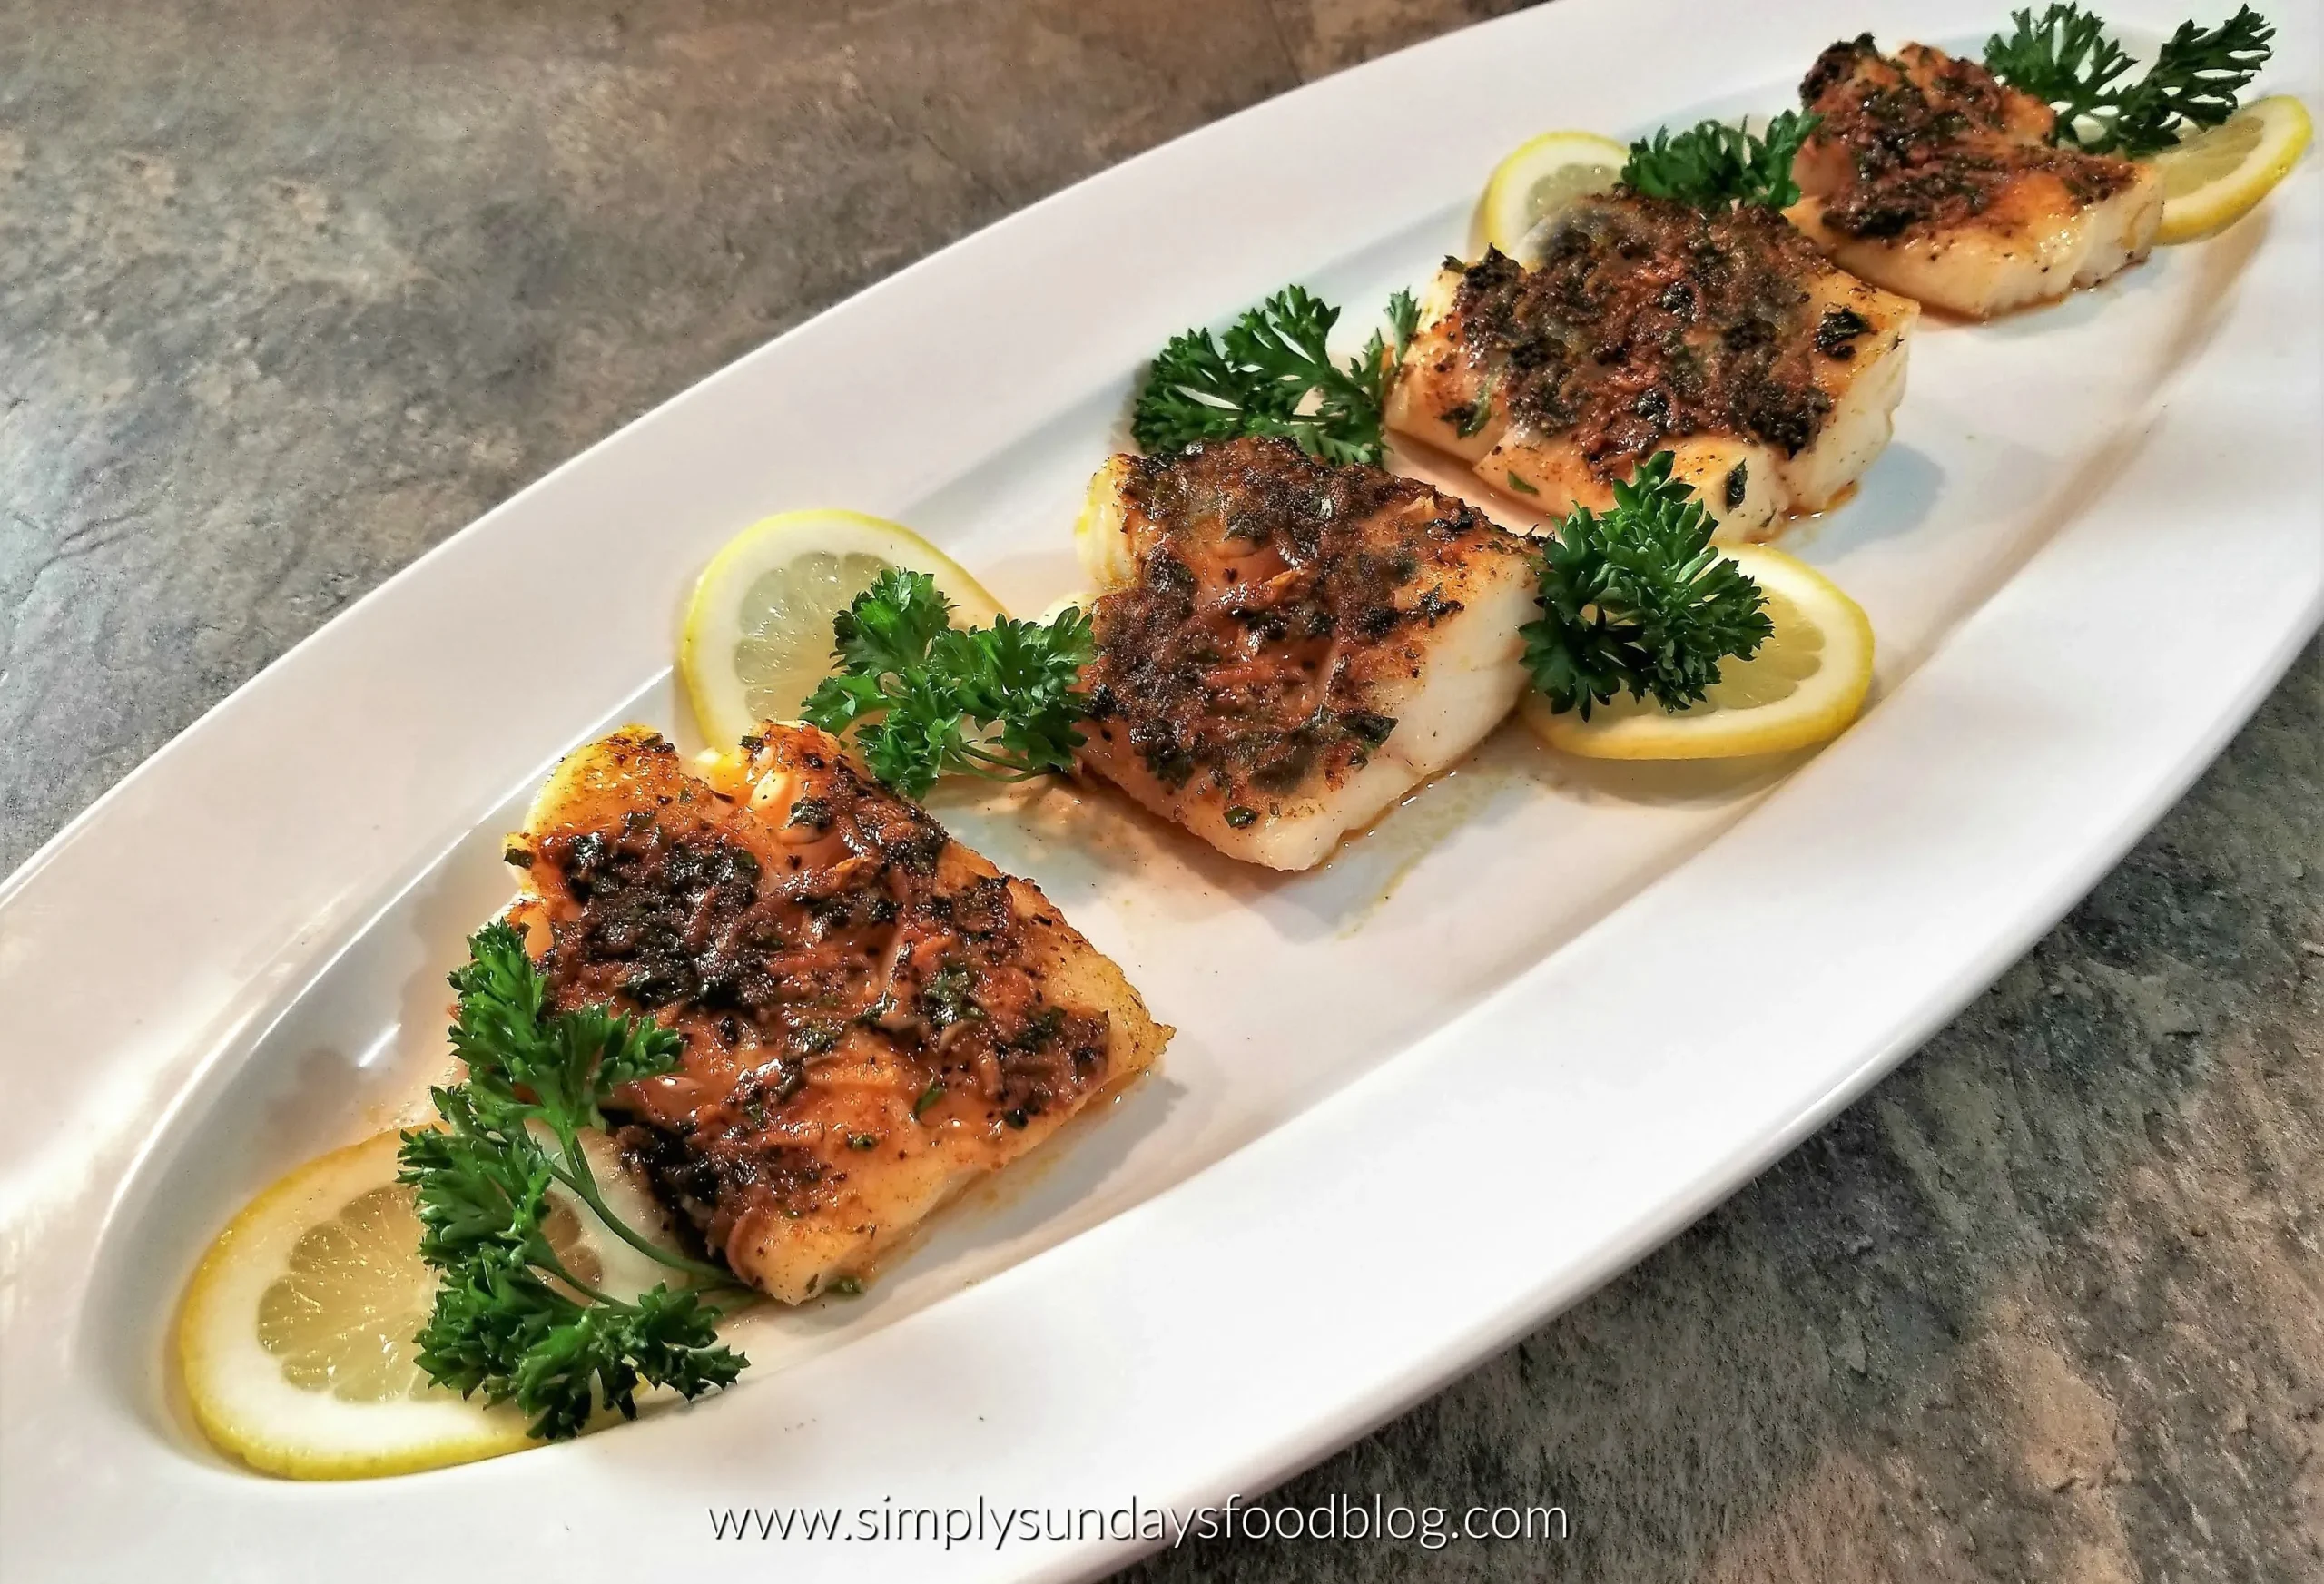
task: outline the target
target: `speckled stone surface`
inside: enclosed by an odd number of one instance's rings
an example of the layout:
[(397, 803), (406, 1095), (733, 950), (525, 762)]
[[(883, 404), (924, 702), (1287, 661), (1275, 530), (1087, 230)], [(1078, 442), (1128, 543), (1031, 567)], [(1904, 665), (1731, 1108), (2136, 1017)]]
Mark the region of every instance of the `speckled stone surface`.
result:
[[(382, 577), (566, 456), (782, 329), (953, 237), (1141, 148), (1318, 74), (1502, 7), (1497, 0), (1028, 0), (661, 5), (0, 0), (0, 871), (238, 684)], [(2087, 902), (1913, 1062), (1726, 1207), (1590, 1302), (1290, 1487), (1285, 1498), (1561, 1504), (1571, 1526), (1561, 1545), (1200, 1543), (1140, 1566), (1140, 1579), (2289, 1580), (2324, 1577), (2324, 654), (2312, 646), (2221, 762)]]

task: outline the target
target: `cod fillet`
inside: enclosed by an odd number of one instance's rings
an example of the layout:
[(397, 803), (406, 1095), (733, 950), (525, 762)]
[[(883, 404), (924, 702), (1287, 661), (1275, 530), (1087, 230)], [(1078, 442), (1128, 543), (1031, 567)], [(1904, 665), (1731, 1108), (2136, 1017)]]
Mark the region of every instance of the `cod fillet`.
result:
[(1823, 119), (1795, 161), (1795, 177), (1804, 195), (1788, 215), (1845, 270), (1930, 306), (1971, 318), (1985, 318), (2101, 282), (2149, 253), (2164, 202), (2161, 177), (2153, 165), (2052, 145), (2054, 114), (2048, 103), (2003, 84), (1983, 65), (1916, 44), (1884, 57), (1867, 34), (1825, 49), (1801, 84), (1801, 102)]
[(868, 1269), (964, 1186), (1010, 1163), (1154, 1063), (1173, 1031), (1154, 1020), (1117, 967), (1071, 928), (1032, 883), (1002, 874), (913, 805), (856, 775), (836, 740), (810, 727), (772, 725), (695, 773), (658, 733), (631, 726), (569, 755), (552, 774), (508, 853), (527, 878), (512, 919), (526, 929), (557, 1008), (600, 1004), (653, 1017), (684, 1038), (679, 1067), (615, 1092), (615, 1140), (626, 1164), (743, 1278), (778, 1300), (795, 1304)]
[(1521, 627), (1538, 615), (1535, 570), (1521, 541), (1464, 503), (1373, 467), (1324, 465), (1280, 439), (1246, 438), (1207, 443), (1169, 458), (1116, 456), (1096, 476), (1079, 533), (1084, 560), (1099, 590), (1092, 614), (1098, 652), (1082, 678), (1092, 704), (1082, 762), (1162, 817), (1177, 822), (1233, 858), (1281, 870), (1304, 870), (1322, 861), (1343, 834), (1366, 825), (1413, 786), (1463, 754), (1509, 712), (1526, 682)]
[(1425, 323), (1401, 362), (1384, 413), (1390, 428), (1463, 458), (1486, 483), (1554, 515), (1611, 505), (1611, 486), (1659, 449), (1674, 453), (1673, 475), (1692, 484), (1725, 540), (1771, 537), (1787, 515), (1830, 507), (1886, 447), (1903, 389), (1916, 306), (1836, 269), (1783, 218), (1754, 205), (1718, 215), (1630, 192), (1579, 199), (1553, 220), (1531, 270), (1493, 251), (1473, 265), (1449, 260), (1430, 290)]

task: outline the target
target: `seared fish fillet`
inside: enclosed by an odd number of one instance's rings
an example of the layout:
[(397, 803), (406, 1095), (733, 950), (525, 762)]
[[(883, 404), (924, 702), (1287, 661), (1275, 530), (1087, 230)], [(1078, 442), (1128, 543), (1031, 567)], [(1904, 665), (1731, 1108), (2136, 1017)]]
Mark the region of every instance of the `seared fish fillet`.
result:
[(1449, 260), (1431, 290), (1427, 322), (1406, 352), (1386, 404), (1389, 427), (1468, 460), (1485, 482), (1553, 514), (1611, 505), (1610, 487), (1652, 453), (1667, 448), (1728, 539), (1770, 537), (1787, 514), (1827, 507), (1886, 447), (1903, 388), (1916, 306), (1837, 270), (1784, 219), (1755, 206), (1716, 216), (1664, 200), (1623, 192), (1577, 201), (1555, 222), (1531, 271), (1493, 251), (1472, 266)]
[(2159, 226), (2163, 199), (2161, 177), (2153, 166), (2050, 144), (2055, 114), (2045, 103), (2000, 84), (1983, 65), (1916, 44), (1883, 57), (1867, 34), (1827, 47), (1800, 86), (1803, 103), (1824, 118), (1796, 160), (1795, 175), (1804, 195), (1789, 216), (1843, 267), (1877, 284), (1948, 311), (1980, 318), (2066, 295), (2074, 286), (2093, 286), (2148, 254)]
[(1177, 822), (1233, 858), (1285, 871), (1320, 863), (1342, 834), (1367, 824), (1415, 784), (1462, 755), (1510, 711), (1526, 680), (1519, 628), (1538, 615), (1535, 573), (1521, 539), (1426, 485), (1369, 467), (1324, 465), (1278, 438), (1236, 438), (1163, 459), (1117, 456), (1094, 478), (1080, 535), (1084, 559), (1100, 592), (1092, 610), (1098, 653), (1082, 679), (1093, 704), (1083, 762), (1163, 817)]
[(559, 1007), (604, 1003), (651, 1015), (684, 1036), (681, 1067), (617, 1092), (615, 1139), (625, 1159), (743, 1279), (780, 1300), (795, 1304), (866, 1270), (961, 1187), (1031, 1150), (1078, 1112), (1152, 1065), (1173, 1031), (1154, 1020), (1116, 966), (1068, 925), (1033, 884), (1001, 874), (914, 806), (855, 775), (834, 739), (812, 728), (773, 724), (695, 775), (658, 733), (631, 726), (568, 756), (553, 774), (509, 852), (527, 878), (517, 910)]

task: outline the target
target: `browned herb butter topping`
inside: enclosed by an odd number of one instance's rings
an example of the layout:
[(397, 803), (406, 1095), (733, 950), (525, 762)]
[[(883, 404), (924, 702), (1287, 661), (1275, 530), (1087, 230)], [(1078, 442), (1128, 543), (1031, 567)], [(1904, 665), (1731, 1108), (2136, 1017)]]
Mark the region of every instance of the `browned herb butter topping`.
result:
[(1423, 635), (1461, 606), (1446, 593), (1462, 558), (1477, 553), (1519, 555), (1519, 543), (1471, 507), (1417, 482), (1369, 467), (1324, 465), (1278, 438), (1245, 438), (1206, 445), (1171, 457), (1129, 458), (1126, 491), (1138, 568), (1135, 585), (1100, 596), (1093, 611), (1098, 654), (1083, 679), (1094, 709), (1088, 731), (1108, 745), (1125, 739), (1164, 787), (1216, 786), (1228, 798), (1228, 823), (1240, 827), (1293, 792), (1335, 785), (1391, 738), (1397, 721), (1374, 708), (1377, 685), (1391, 676), (1416, 676), (1423, 661)]
[(645, 733), (615, 739), (619, 773), (568, 799), (531, 844), (530, 876), (541, 897), (527, 922), (550, 935), (542, 964), (556, 1005), (612, 1004), (651, 1013), (685, 1037), (681, 1067), (618, 1094), (619, 1142), (718, 1248), (745, 1215), (803, 1215), (819, 1206), (906, 1110), (917, 1117), (942, 1101), (948, 1117), (1003, 1129), (1086, 1095), (1107, 1078), (1108, 1018), (1049, 1002), (1029, 933), (1059, 921), (1027, 906), (1039, 893), (990, 871), (922, 812), (857, 776), (822, 734), (803, 730), (759, 745), (749, 780), (730, 795), (685, 772), (669, 743)]
[[(1808, 241), (1779, 216), (1754, 205), (1714, 216), (1679, 203), (1625, 192), (1578, 202), (1546, 240), (1540, 265), (1529, 271), (1496, 251), (1465, 271), (1451, 320), (1458, 348), (1499, 372), (1484, 399), (1506, 402), (1510, 418), (1542, 433), (1567, 433), (1600, 477), (1620, 477), (1671, 438), (1703, 433), (1747, 436), (1792, 455), (1813, 442), (1831, 406), (1810, 367), (1820, 325), (1807, 286), (1831, 269)], [(1846, 344), (1827, 330), (1826, 350)]]
[(1824, 198), (1823, 221), (1837, 233), (1866, 240), (1925, 236), (1977, 224), (1993, 212), (2008, 188), (2029, 176), (2054, 176), (2074, 203), (2091, 203), (2122, 192), (2137, 178), (2131, 162), (2049, 144), (2055, 114), (2046, 103), (2000, 83), (1982, 64), (1910, 44), (1893, 57), (1881, 55), (1866, 34), (1827, 47), (1800, 84), (1802, 103), (1823, 118), (1801, 159), (1802, 186)]

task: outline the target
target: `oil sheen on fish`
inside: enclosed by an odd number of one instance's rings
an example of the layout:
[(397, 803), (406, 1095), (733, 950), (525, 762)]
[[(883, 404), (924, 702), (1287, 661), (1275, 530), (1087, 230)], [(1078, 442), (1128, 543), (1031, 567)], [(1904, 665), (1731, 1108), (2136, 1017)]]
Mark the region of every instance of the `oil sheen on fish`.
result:
[(1537, 615), (1535, 572), (1522, 542), (1462, 501), (1373, 467), (1324, 465), (1280, 439), (1246, 438), (1206, 444), (1170, 458), (1114, 457), (1093, 480), (1080, 535), (1084, 560), (1100, 592), (1092, 610), (1098, 653), (1083, 677), (1092, 704), (1084, 765), (1236, 859), (1288, 871), (1320, 863), (1342, 835), (1370, 822), (1414, 785), (1463, 754), (1509, 712), (1526, 681), (1519, 628)]
[(2160, 223), (2163, 195), (2159, 172), (2150, 164), (2050, 144), (2055, 114), (2046, 103), (2001, 84), (1984, 65), (1915, 44), (1884, 57), (1866, 34), (1826, 49), (1801, 84), (1801, 102), (1823, 119), (1794, 163), (1803, 199), (1788, 212), (1844, 269), (1947, 312), (1979, 318), (2065, 296), (2074, 286), (2095, 285), (2148, 253)]
[(1783, 218), (1754, 205), (1717, 215), (1669, 201), (1623, 192), (1576, 201), (1551, 222), (1531, 270), (1494, 251), (1472, 265), (1449, 260), (1431, 290), (1424, 325), (1400, 364), (1386, 408), (1390, 428), (1464, 458), (1488, 484), (1552, 514), (1610, 505), (1610, 487), (1656, 450), (1669, 450), (1728, 540), (1771, 536), (1787, 515), (1829, 507), (1886, 446), (1903, 387), (1916, 306), (1837, 269)]
[(1001, 874), (917, 808), (852, 772), (836, 740), (812, 728), (768, 724), (735, 753), (690, 765), (650, 729), (630, 726), (567, 757), (549, 779), (509, 853), (527, 879), (513, 918), (526, 929), (557, 1006), (607, 1004), (655, 1018), (685, 1040), (677, 1070), (618, 1090), (612, 1111), (622, 1156), (743, 1278), (783, 1302), (798, 1302), (864, 1273), (967, 1183), (1003, 1167), (1154, 1063), (1169, 1037), (1126, 980), (1029, 882)]

